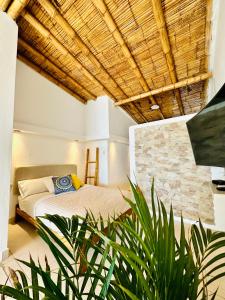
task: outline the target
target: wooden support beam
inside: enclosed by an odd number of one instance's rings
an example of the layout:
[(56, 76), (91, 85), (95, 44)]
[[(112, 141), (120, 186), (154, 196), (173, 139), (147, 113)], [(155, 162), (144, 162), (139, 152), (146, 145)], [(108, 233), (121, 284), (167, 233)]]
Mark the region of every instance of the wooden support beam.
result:
[[(144, 122), (148, 122), (148, 120), (141, 111), (134, 103), (130, 103), (131, 110), (132, 109), (134, 109), (141, 117), (143, 121)], [(131, 105), (132, 104), (134, 105)]]
[[(41, 63), (40, 64), (40, 65), (45, 66), (49, 69), (53, 70), (53, 72), (57, 73), (62, 79), (62, 81), (67, 81), (71, 83), (74, 87), (74, 88), (79, 90), (87, 95), (87, 97), (94, 98), (95, 98), (95, 95), (89, 92), (81, 85), (77, 82), (71, 77), (66, 73), (59, 68), (42, 54), (28, 44), (28, 43), (21, 39), (19, 39), (18, 42), (19, 47), (23, 47), (21, 48), (24, 49), (33, 56), (38, 58)], [(81, 102), (85, 103), (87, 101), (77, 93), (73, 92)], [(45, 71), (41, 68), (41, 70)]]
[(58, 11), (54, 6), (49, 0), (39, 0), (39, 2), (49, 15), (57, 24), (61, 26), (61, 27), (65, 32), (78, 46), (84, 55), (88, 57), (89, 59), (93, 64), (97, 70), (102, 71), (103, 74), (104, 72), (104, 78), (110, 83), (113, 88), (118, 90), (120, 92), (121, 96), (126, 97), (127, 96), (120, 87), (117, 83), (110, 75), (108, 72), (95, 56), (88, 47), (82, 40), (80, 37), (67, 21)]
[(10, 6), (7, 11), (7, 14), (14, 20), (16, 20), (19, 15), (20, 15), (22, 11), (28, 4), (30, 0), (14, 0)]
[(205, 62), (205, 70), (208, 71), (209, 58), (210, 52), (209, 54), (209, 49), (211, 37), (211, 27), (212, 9), (212, 0), (206, 0), (206, 16), (205, 33), (205, 57), (206, 55)]
[[(139, 81), (144, 90), (149, 90), (147, 83), (138, 67), (136, 62), (133, 57), (122, 36), (122, 35), (119, 30), (106, 5), (103, 0), (92, 0), (92, 1), (95, 6), (100, 12), (109, 30), (112, 34), (115, 40), (120, 46), (123, 53), (130, 65), (132, 69)], [(155, 103), (153, 98), (153, 103)]]
[[(99, 62), (95, 56), (88, 47), (82, 40), (80, 37), (67, 21), (59, 12), (52, 3), (48, 0), (39, 0), (39, 2), (52, 19), (59, 25), (72, 40), (74, 40), (84, 55), (88, 57), (91, 62), (92, 62), (96, 69), (101, 70), (103, 75), (104, 73), (104, 78), (111, 84), (112, 88), (117, 90), (117, 92), (119, 92), (123, 98), (128, 96), (125, 93), (117, 83), (110, 75), (103, 65)], [(141, 112), (136, 106), (137, 105), (132, 105), (133, 109), (135, 110), (146, 123), (146, 119)]]
[[(109, 30), (112, 34), (115, 40), (120, 46), (123, 53), (135, 75), (138, 79), (144, 91), (149, 91), (149, 88), (147, 83), (136, 62), (132, 55), (121, 34), (116, 24), (107, 7), (103, 0), (92, 0), (93, 3), (102, 15), (103, 18)], [(150, 97), (151, 103), (153, 104), (157, 104), (155, 100), (151, 95)], [(160, 110), (160, 116), (163, 118), (162, 112)]]
[(47, 79), (61, 88), (72, 96), (79, 100), (83, 103), (87, 102), (82, 97), (71, 90), (65, 86), (56, 79), (51, 75), (45, 71), (39, 66), (38, 66), (29, 60), (25, 57), (19, 54), (17, 54), (18, 59), (20, 60), (37, 72)]
[(162, 93), (180, 88), (206, 80), (212, 77), (212, 73), (211, 72), (207, 72), (200, 75), (194, 76), (176, 83), (165, 86), (142, 94), (128, 98), (124, 100), (119, 101), (115, 103), (115, 106), (125, 105), (125, 104), (133, 102), (139, 100), (139, 101), (144, 99), (144, 98)]
[[(170, 78), (172, 82), (172, 83), (176, 83), (178, 81), (176, 72), (174, 60), (170, 43), (166, 25), (164, 14), (163, 12), (161, 0), (151, 0), (153, 12), (157, 26), (160, 36), (161, 46), (162, 44), (162, 49), (164, 53), (169, 71)], [(175, 90), (175, 95), (179, 109), (181, 114), (185, 114), (184, 109), (180, 93), (178, 90)]]
[(136, 123), (140, 123), (140, 122), (137, 116), (133, 114), (130, 108), (130, 107), (123, 105), (125, 106), (121, 107)]
[[(207, 72), (209, 69), (210, 51), (210, 44), (212, 36), (211, 30), (212, 28), (211, 24), (212, 22), (212, 1), (214, 0), (206, 0), (206, 12), (205, 31), (205, 71)], [(208, 81), (206, 81), (204, 85), (204, 90), (207, 91), (208, 85)], [(202, 106), (203, 108), (206, 103), (206, 99), (203, 104), (202, 102)]]
[(113, 98), (115, 98), (114, 97), (108, 89), (103, 86), (101, 82), (94, 77), (77, 59), (70, 51), (69, 47), (67, 48), (44, 27), (39, 21), (25, 10), (23, 10), (21, 14), (24, 19), (31, 25), (45, 38), (49, 40), (51, 44), (52, 44), (64, 55), (68, 57), (69, 56), (76, 66), (77, 69), (89, 80), (95, 84), (99, 86), (99, 87), (102, 91), (103, 92), (109, 95)]
[(12, 0), (0, 0), (0, 10), (5, 11), (6, 11), (6, 10), (9, 5), (11, 1)]

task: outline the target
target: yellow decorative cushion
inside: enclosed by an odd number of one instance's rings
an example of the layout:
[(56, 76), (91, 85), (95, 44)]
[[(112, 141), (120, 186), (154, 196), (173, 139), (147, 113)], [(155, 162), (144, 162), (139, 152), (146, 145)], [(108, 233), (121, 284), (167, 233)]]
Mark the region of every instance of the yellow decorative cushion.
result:
[(76, 174), (71, 174), (73, 186), (74, 186), (76, 190), (77, 190), (85, 184), (78, 178)]

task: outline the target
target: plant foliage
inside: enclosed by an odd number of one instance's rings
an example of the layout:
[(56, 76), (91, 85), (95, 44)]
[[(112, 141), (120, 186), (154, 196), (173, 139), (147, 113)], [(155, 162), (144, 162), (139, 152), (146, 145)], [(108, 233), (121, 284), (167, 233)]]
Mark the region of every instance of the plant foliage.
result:
[[(217, 280), (225, 275), (223, 271), (225, 254), (222, 250), (225, 245), (225, 233), (212, 231), (204, 228), (200, 220), (192, 226), (188, 235), (185, 231), (184, 222), (181, 216), (180, 233), (178, 239), (175, 234), (174, 216), (172, 206), (168, 215), (163, 203), (155, 199), (153, 183), (151, 193), (151, 205), (149, 205), (139, 187), (131, 183), (133, 195), (133, 200), (124, 198), (129, 204), (132, 209), (132, 215), (119, 220), (96, 220), (90, 212), (85, 218), (75, 216), (67, 218), (56, 215), (47, 215), (38, 219), (38, 233), (51, 250), (58, 266), (57, 270), (52, 270), (46, 257), (44, 266), (39, 261), (35, 262), (31, 256), (29, 261), (19, 261), (30, 270), (30, 276), (26, 276), (21, 270), (10, 270), (10, 276), (14, 286), (0, 285), (0, 292), (4, 297), (9, 296), (15, 299), (27, 300), (32, 299), (37, 300), (42, 299), (61, 300), (66, 299), (89, 300), (93, 299), (126, 300), (178, 300), (215, 299), (217, 293), (210, 294), (210, 286)], [(57, 229), (57, 233), (53, 232), (46, 224), (49, 220)], [(108, 230), (104, 230), (106, 223)]]

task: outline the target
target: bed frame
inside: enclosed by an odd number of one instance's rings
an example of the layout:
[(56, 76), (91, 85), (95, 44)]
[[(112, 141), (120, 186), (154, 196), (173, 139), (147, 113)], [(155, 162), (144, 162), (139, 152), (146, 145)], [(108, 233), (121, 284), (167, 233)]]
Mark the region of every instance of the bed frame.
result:
[[(63, 176), (66, 174), (77, 173), (77, 169), (76, 165), (44, 165), (42, 166), (20, 167), (15, 170), (14, 184), (13, 187), (14, 196), (18, 198), (19, 194), (18, 185), (18, 181), (23, 180), (29, 179), (33, 179), (48, 176)], [(28, 222), (36, 228), (38, 224), (36, 220), (27, 214), (27, 213), (20, 209), (18, 203), (16, 206), (16, 213), (15, 222), (18, 222), (21, 218)], [(82, 248), (80, 251), (81, 266), (80, 267), (81, 273), (85, 273), (87, 269), (87, 266), (84, 259), (82, 258), (85, 253), (85, 248), (86, 246), (85, 241)], [(130, 208), (119, 216), (116, 220), (123, 220), (128, 215), (132, 215), (132, 209)], [(97, 234), (93, 236), (91, 243), (96, 244), (100, 238)], [(107, 226), (102, 232), (106, 234), (108, 230)]]
[(17, 223), (22, 219), (31, 224), (32, 226), (37, 227), (37, 223), (35, 219), (30, 216), (25, 212), (19, 208), (19, 203), (18, 205), (17, 203), (16, 208), (15, 223)]
[[(40, 165), (36, 166), (20, 167), (15, 170), (14, 182), (13, 187), (13, 193), (15, 198), (18, 198), (19, 194), (18, 185), (18, 181), (23, 180), (29, 179), (33, 179), (50, 176), (63, 176), (66, 174), (77, 173), (77, 167), (76, 165), (68, 164), (64, 164), (62, 165)], [(28, 222), (34, 226), (36, 227), (37, 223), (35, 219), (28, 215), (27, 213), (20, 209), (18, 203), (16, 206), (16, 213), (15, 222), (18, 222), (21, 218)]]
[[(36, 166), (20, 167), (15, 170), (14, 182), (13, 186), (13, 190), (14, 198), (15, 196), (18, 200), (19, 193), (18, 186), (18, 181), (23, 180), (30, 179), (34, 179), (49, 176), (63, 176), (66, 174), (77, 173), (77, 166), (75, 165), (66, 164), (62, 165), (42, 165)], [(36, 228), (37, 226), (37, 221), (22, 210), (20, 209), (18, 203), (16, 206), (16, 211), (15, 222), (17, 223), (21, 218)], [(119, 216), (117, 220), (120, 220), (124, 218), (128, 215), (132, 215), (132, 211), (133, 210), (129, 209), (123, 213)], [(105, 228), (104, 232), (106, 232), (108, 228)]]

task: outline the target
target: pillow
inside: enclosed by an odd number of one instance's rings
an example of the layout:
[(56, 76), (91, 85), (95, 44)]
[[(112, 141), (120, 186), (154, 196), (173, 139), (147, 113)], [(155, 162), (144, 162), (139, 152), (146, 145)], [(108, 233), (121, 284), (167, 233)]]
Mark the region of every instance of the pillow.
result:
[(24, 198), (30, 195), (36, 194), (44, 192), (46, 192), (49, 190), (45, 187), (47, 186), (44, 184), (43, 178), (36, 178), (38, 179), (33, 179), (18, 181), (18, 186), (21, 197)]
[(53, 177), (52, 179), (54, 186), (54, 193), (57, 194), (58, 194), (71, 191), (75, 191), (75, 189), (72, 182), (72, 178), (71, 175), (67, 175), (69, 176), (57, 177)]
[(76, 174), (71, 174), (73, 186), (74, 186), (76, 190), (77, 190), (84, 185), (82, 181), (78, 178)]
[(54, 177), (52, 176), (48, 176), (50, 177), (45, 177), (44, 176), (43, 181), (46, 187), (49, 192), (50, 193), (54, 193), (55, 191), (55, 189), (52, 178)]

